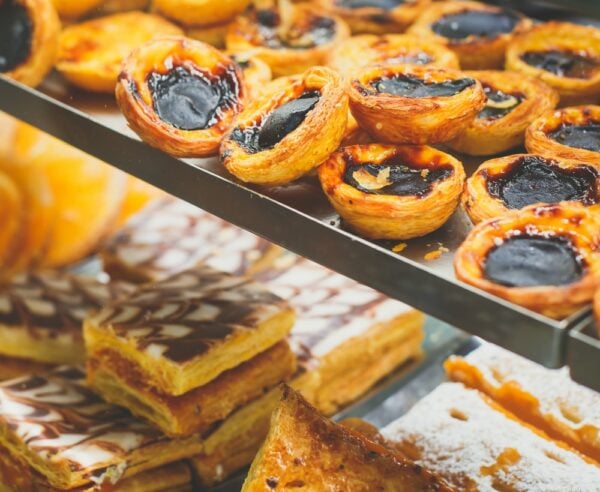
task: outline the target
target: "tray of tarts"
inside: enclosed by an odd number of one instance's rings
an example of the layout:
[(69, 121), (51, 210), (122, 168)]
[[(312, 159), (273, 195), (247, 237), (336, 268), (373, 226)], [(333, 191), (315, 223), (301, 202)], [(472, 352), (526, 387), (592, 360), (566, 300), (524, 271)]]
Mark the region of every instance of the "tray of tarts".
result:
[[(101, 159), (213, 213), (459, 327), (551, 367), (563, 364), (568, 331), (589, 309), (597, 279), (595, 243), (590, 224), (597, 213), (600, 112), (595, 105), (600, 97), (600, 30), (588, 25), (531, 19), (517, 11), (484, 3), (465, 1), (387, 3), (383, 1), (246, 2), (206, 3), (201, 16), (194, 1), (155, 1), (148, 5), (111, 1), (100, 7), (57, 2), (58, 14), (49, 0), (5, 0), (0, 7), (0, 85), (0, 109), (31, 123)], [(518, 231), (530, 226), (545, 231), (564, 225), (573, 216), (587, 218), (559, 233), (561, 239), (534, 251), (566, 258), (571, 270), (543, 280), (551, 285), (516, 287), (493, 282), (481, 275), (493, 251), (477, 242), (508, 216)], [(6, 245), (18, 224), (11, 221), (0, 236), (0, 260), (17, 254)], [(0, 180), (7, 208), (17, 209), (20, 198), (10, 181)], [(219, 48), (184, 35), (220, 33)], [(558, 212), (552, 220), (531, 210), (542, 201)], [(465, 267), (466, 256), (479, 267)]]

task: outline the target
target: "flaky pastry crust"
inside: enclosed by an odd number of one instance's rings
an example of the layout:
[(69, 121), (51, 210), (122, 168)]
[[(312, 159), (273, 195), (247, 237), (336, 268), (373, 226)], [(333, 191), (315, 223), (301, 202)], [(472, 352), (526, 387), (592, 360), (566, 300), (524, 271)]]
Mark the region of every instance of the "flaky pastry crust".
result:
[[(130, 126), (136, 131), (145, 142), (170, 154), (182, 157), (202, 157), (216, 154), (223, 136), (229, 127), (234, 117), (241, 109), (246, 93), (240, 68), (227, 56), (207, 44), (182, 37), (166, 37), (155, 39), (141, 46), (132, 53), (123, 64), (116, 90), (117, 101)], [(233, 94), (234, 102), (227, 107), (217, 109), (217, 122), (204, 129), (192, 130), (181, 129), (160, 118), (154, 106), (152, 92), (148, 83), (148, 76), (153, 73), (167, 74), (178, 67), (182, 67), (200, 74), (213, 83), (218, 80), (228, 78), (237, 92)]]
[(452, 51), (445, 47), (410, 35), (394, 34), (386, 34), (382, 35), (364, 34), (365, 35), (354, 36), (339, 43), (329, 54), (327, 60), (327, 65), (341, 73), (348, 73), (359, 67), (388, 63), (411, 63), (457, 69), (459, 68), (458, 58)]
[(69, 82), (83, 89), (96, 92), (113, 93), (122, 63), (135, 48), (157, 36), (166, 35), (179, 35), (183, 33), (180, 28), (158, 16), (135, 11), (124, 13), (114, 14), (67, 27), (61, 34), (58, 58), (56, 68)]
[(242, 71), (244, 81), (250, 98), (253, 99), (259, 96), (272, 79), (272, 73), (269, 65), (259, 58), (255, 56), (246, 56), (242, 53), (237, 55), (231, 55), (231, 57), (240, 67)]
[[(432, 29), (433, 25), (445, 16), (461, 13), (467, 11), (480, 11), (494, 13), (500, 13), (504, 10), (499, 7), (472, 1), (448, 1), (434, 3), (421, 15), (408, 31), (409, 33), (447, 46), (457, 54), (460, 60), (461, 68), (474, 70), (493, 69), (501, 68), (504, 63), (507, 46), (514, 36), (526, 31), (531, 27), (532, 21), (524, 16), (520, 17), (512, 32), (500, 34), (492, 37), (469, 36), (463, 39), (450, 39), (438, 34)], [(510, 11), (511, 15), (516, 12)]]
[[(456, 209), (464, 185), (465, 175), (462, 165), (457, 159), (434, 148), (425, 146), (399, 146), (372, 144), (346, 147), (335, 153), (319, 167), (318, 173), (322, 188), (332, 205), (348, 224), (360, 234), (371, 239), (408, 239), (425, 235), (441, 227)], [(391, 159), (395, 159), (411, 169), (422, 169), (422, 177), (437, 169), (448, 169), (449, 175), (432, 183), (429, 190), (423, 194), (404, 195), (367, 193), (346, 182), (344, 178), (348, 164), (371, 165), (385, 164)]]
[(390, 65), (362, 68), (351, 73), (349, 77), (348, 90), (351, 111), (361, 127), (368, 131), (372, 136), (386, 142), (405, 144), (441, 143), (451, 140), (467, 128), (485, 104), (485, 96), (481, 83), (473, 79), (473, 84), (451, 96), (415, 97), (408, 97), (378, 92), (370, 86), (370, 82), (383, 77), (404, 76), (414, 77), (429, 83), (440, 83), (468, 78), (464, 73), (455, 70), (404, 64)]
[[(592, 300), (594, 292), (600, 284), (600, 218), (596, 212), (577, 203), (565, 202), (560, 204), (546, 205), (533, 205), (481, 223), (474, 228), (457, 251), (454, 261), (455, 274), (460, 280), (514, 303), (551, 318), (562, 319), (588, 304)], [(524, 234), (546, 237), (565, 237), (570, 240), (576, 252), (586, 265), (583, 275), (579, 280), (571, 284), (555, 286), (517, 287), (504, 286), (486, 279), (484, 275), (484, 266), (488, 253), (504, 240)]]
[(565, 159), (572, 159), (592, 164), (600, 168), (600, 152), (564, 145), (548, 135), (559, 130), (564, 126), (583, 126), (593, 124), (600, 124), (600, 106), (584, 106), (565, 108), (544, 114), (534, 121), (528, 128), (525, 135), (525, 146), (529, 152), (549, 157), (555, 157)]
[[(331, 69), (324, 67), (313, 67), (300, 76), (274, 81), (270, 84), (278, 89), (268, 92), (250, 103), (237, 117), (221, 145), (221, 159), (226, 169), (242, 181), (268, 185), (278, 185), (290, 182), (314, 169), (330, 155), (340, 144), (346, 127), (348, 111), (348, 101), (339, 75)], [(249, 154), (231, 135), (237, 128), (242, 130), (258, 125), (271, 111), (301, 95), (306, 91), (320, 91), (320, 97), (315, 107), (308, 113), (300, 125), (281, 139), (274, 147)]]
[(185, 31), (186, 36), (196, 40), (204, 42), (213, 46), (219, 49), (225, 49), (225, 37), (231, 21), (226, 21), (226, 22), (208, 25), (194, 26), (188, 26)]
[(103, 3), (103, 0), (51, 0), (60, 17), (69, 20), (76, 19), (88, 13)]
[(216, 24), (230, 21), (243, 12), (250, 3), (250, 0), (152, 0), (152, 10), (183, 25), (190, 26), (195, 26)]
[[(600, 30), (593, 27), (561, 22), (548, 22), (535, 27), (528, 32), (515, 38), (510, 44), (506, 53), (506, 69), (537, 77), (555, 89), (560, 94), (560, 106), (566, 106), (575, 104), (596, 103), (600, 98)], [(577, 78), (558, 75), (526, 63), (521, 57), (529, 52), (562, 51), (564, 50), (588, 58), (599, 65), (585, 78)]]
[[(473, 71), (465, 73), (481, 82), (483, 86), (520, 100), (519, 104), (506, 115), (498, 118), (484, 118), (476, 117), (466, 130), (448, 144), (454, 150), (471, 155), (490, 155), (497, 154), (522, 145), (527, 127), (538, 117), (548, 111), (554, 109), (559, 99), (558, 94), (549, 86), (538, 79), (515, 72), (487, 71)], [(499, 106), (492, 99), (487, 98), (486, 105)]]

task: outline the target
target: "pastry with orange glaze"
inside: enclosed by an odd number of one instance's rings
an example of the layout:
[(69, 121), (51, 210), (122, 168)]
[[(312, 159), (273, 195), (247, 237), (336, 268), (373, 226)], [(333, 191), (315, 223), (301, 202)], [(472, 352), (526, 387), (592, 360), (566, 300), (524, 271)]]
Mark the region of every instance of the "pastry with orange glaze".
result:
[(21, 238), (23, 234), (23, 222), (24, 202), (22, 194), (15, 182), (6, 174), (0, 171), (0, 222), (2, 226), (0, 229), (0, 278), (5, 277), (7, 267), (12, 261), (22, 243)]
[[(465, 388), (461, 383), (444, 383), (419, 402), (404, 416), (384, 428), (381, 432), (389, 445), (417, 463), (437, 474), (460, 490), (486, 491), (497, 490), (522, 492), (531, 491), (592, 491), (597, 489), (600, 482), (600, 469), (567, 446), (549, 439), (541, 432), (525, 424), (478, 391)], [(544, 384), (553, 384), (551, 379)]]
[(465, 357), (452, 356), (445, 363), (445, 368), (450, 378), (485, 393), (497, 403), (522, 420), (536, 427), (555, 439), (563, 441), (600, 464), (600, 398), (599, 394), (572, 381), (567, 368), (556, 370), (550, 370), (492, 344), (485, 344)]
[(113, 93), (122, 63), (132, 50), (158, 36), (182, 34), (182, 29), (158, 16), (141, 12), (133, 11), (110, 15), (73, 25), (64, 29), (60, 36), (60, 43), (56, 69), (71, 83), (85, 90), (97, 92)]

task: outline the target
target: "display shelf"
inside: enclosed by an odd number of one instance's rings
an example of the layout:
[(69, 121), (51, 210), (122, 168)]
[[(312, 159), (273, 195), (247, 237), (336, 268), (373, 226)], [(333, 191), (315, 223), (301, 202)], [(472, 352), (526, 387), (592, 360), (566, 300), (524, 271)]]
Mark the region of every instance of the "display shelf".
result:
[(575, 381), (598, 391), (600, 391), (600, 380), (598, 376), (600, 373), (600, 339), (598, 339), (595, 327), (595, 321), (593, 317), (589, 316), (583, 320), (569, 332), (569, 336), (567, 346), (567, 361), (569, 365), (571, 376)]

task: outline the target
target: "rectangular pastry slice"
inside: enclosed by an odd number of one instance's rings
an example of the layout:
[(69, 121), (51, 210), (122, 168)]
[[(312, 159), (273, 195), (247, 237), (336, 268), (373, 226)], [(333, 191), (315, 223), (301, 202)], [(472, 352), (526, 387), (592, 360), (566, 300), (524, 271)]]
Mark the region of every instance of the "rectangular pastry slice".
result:
[(0, 354), (11, 357), (22, 358), (45, 363), (64, 364), (78, 364), (84, 362), (85, 356), (82, 332), (83, 320), (88, 313), (97, 310), (108, 302), (132, 291), (132, 285), (118, 282), (104, 283), (95, 278), (78, 276), (59, 271), (46, 271), (44, 272), (19, 275), (10, 282), (0, 287)]
[(200, 262), (205, 262), (211, 267), (237, 275), (251, 274), (266, 266), (280, 253), (281, 249), (254, 235), (181, 200), (166, 198), (152, 203), (130, 220), (121, 231), (108, 242), (101, 252), (105, 270), (114, 278), (120, 278), (136, 282), (157, 281), (193, 267)]
[(119, 480), (162, 465), (184, 459), (203, 450), (201, 436), (171, 440), (158, 430), (133, 417), (124, 409), (104, 402), (84, 385), (84, 371), (64, 366), (44, 376), (29, 376), (0, 383), (0, 445), (20, 461), (25, 463), (38, 473), (51, 487), (68, 490), (77, 487), (88, 487), (94, 484), (107, 486)]
[(148, 384), (136, 366), (117, 356), (113, 350), (104, 355), (98, 351), (88, 366), (88, 382), (108, 401), (127, 408), (134, 414), (144, 418), (170, 436), (186, 436), (207, 431), (213, 424), (224, 419), (236, 409), (262, 395), (269, 389), (293, 375), (296, 368), (296, 359), (287, 342), (283, 341), (238, 366), (224, 372), (205, 385), (178, 396), (167, 395)]
[(84, 333), (88, 357), (92, 364), (103, 365), (102, 359), (110, 358), (110, 363), (130, 365), (147, 384), (166, 394), (177, 396), (206, 384), (225, 371), (237, 366), (264, 351), (286, 337), (291, 329), (296, 316), (288, 303), (248, 278), (233, 276), (201, 265), (161, 281), (143, 285), (133, 294), (108, 305), (98, 313), (86, 319)]
[(549, 439), (542, 433), (516, 419), (483, 394), (475, 390), (468, 389), (459, 383), (444, 383), (414, 406), (409, 413), (382, 430), (382, 434), (389, 444), (413, 460), (443, 477), (452, 485), (462, 490), (543, 491), (597, 491), (600, 486), (600, 468), (587, 461), (574, 451)]
[[(404, 304), (390, 299), (343, 276), (293, 255), (286, 255), (260, 276), (272, 290), (289, 301), (297, 311), (298, 319), (290, 335), (290, 342), (297, 355), (299, 367), (295, 376), (289, 383), (322, 413), (331, 414), (362, 395), (378, 381), (406, 362), (419, 356), (423, 339), (423, 315)], [(234, 413), (206, 438), (206, 453), (194, 458), (193, 463), (202, 481), (207, 484), (220, 481), (251, 462), (268, 430), (269, 417), (278, 400), (278, 391), (272, 391)]]
[(445, 366), (450, 378), (482, 391), (519, 418), (539, 428), (552, 437), (563, 441), (600, 463), (600, 394), (573, 382), (569, 376), (568, 369), (550, 370), (492, 344), (485, 344), (465, 357), (453, 357), (446, 361)]
[(46, 364), (24, 359), (2, 356), (0, 354), (0, 381), (2, 381), (15, 378), (34, 373), (38, 374), (42, 374), (52, 370), (55, 366), (50, 364)]

